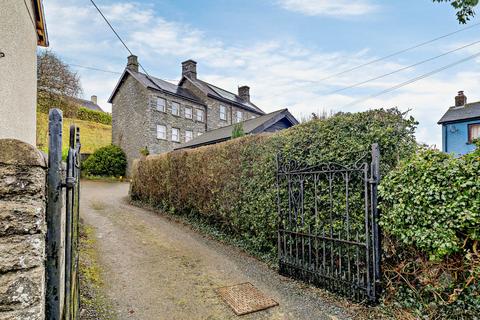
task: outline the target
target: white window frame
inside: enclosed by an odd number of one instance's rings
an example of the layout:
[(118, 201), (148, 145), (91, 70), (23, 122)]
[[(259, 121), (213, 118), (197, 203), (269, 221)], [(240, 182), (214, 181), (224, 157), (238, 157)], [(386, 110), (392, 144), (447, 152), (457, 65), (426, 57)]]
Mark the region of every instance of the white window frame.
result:
[[(180, 130), (181, 129), (177, 128), (172, 127), (171, 138), (173, 142), (180, 142)], [(174, 135), (174, 133), (175, 132), (178, 134)], [(173, 137), (177, 136), (176, 137), (176, 138)]]
[(200, 122), (204, 122), (205, 120), (205, 114), (204, 110), (200, 109), (197, 109), (196, 112), (196, 120)]
[(220, 105), (219, 112), (219, 114), (220, 120), (224, 120), (225, 122), (227, 119), (227, 110), (226, 106), (222, 105)]
[(185, 133), (185, 142), (187, 142), (193, 139), (193, 131), (191, 130), (186, 130)]
[[(180, 116), (180, 103), (176, 102), (173, 102), (172, 100), (171, 105), (171, 111), (172, 115), (179, 116)], [(174, 106), (177, 106), (176, 111), (178, 112), (174, 113)]]
[[(156, 100), (156, 109), (157, 111), (166, 112), (166, 103), (167, 105), (166, 99), (161, 97), (157, 97)], [(159, 106), (159, 101), (163, 101), (163, 106)]]
[[(193, 119), (193, 108), (189, 106), (187, 106), (184, 108), (185, 114), (185, 118), (189, 119)], [(189, 114), (187, 114), (187, 110), (189, 110)]]
[(243, 113), (241, 111), (237, 110), (235, 113), (235, 123), (238, 123), (242, 121), (243, 119)]
[[(167, 138), (167, 127), (164, 125), (157, 124), (157, 139), (166, 140)], [(163, 130), (159, 130), (162, 128), (163, 128)]]

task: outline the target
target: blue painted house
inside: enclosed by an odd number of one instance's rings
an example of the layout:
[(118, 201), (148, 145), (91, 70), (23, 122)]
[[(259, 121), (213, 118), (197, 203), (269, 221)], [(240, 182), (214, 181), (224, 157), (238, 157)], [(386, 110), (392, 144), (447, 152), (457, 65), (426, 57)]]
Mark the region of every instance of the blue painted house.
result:
[(472, 140), (480, 138), (480, 101), (472, 103), (467, 103), (467, 97), (465, 96), (463, 91), (459, 91), (457, 96), (455, 98), (455, 106), (450, 107), (440, 120), (437, 123), (442, 125), (442, 148), (445, 153), (453, 153), (457, 155), (462, 155), (470, 152), (474, 150), (475, 146), (472, 142)]

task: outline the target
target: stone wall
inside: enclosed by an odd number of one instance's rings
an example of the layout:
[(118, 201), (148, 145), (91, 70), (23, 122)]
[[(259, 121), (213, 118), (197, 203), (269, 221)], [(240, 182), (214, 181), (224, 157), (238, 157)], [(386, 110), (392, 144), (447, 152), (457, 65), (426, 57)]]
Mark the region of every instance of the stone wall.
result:
[(45, 235), (46, 227), (45, 218), (46, 196), (46, 175), (47, 165), (43, 154), (34, 147), (18, 140), (10, 139), (0, 139), (0, 320), (8, 320), (19, 319), (25, 320), (36, 319), (44, 319), (45, 271), (44, 267), (45, 251)]
[[(171, 151), (182, 143), (186, 142), (185, 135), (185, 131), (189, 130), (193, 132), (193, 137), (195, 137), (199, 134), (203, 134), (206, 130), (206, 125), (205, 121), (201, 122), (196, 120), (197, 110), (203, 110), (205, 118), (206, 116), (206, 108), (203, 106), (175, 96), (158, 92), (159, 91), (150, 90), (149, 107), (149, 112), (150, 116), (147, 121), (148, 138), (148, 142), (147, 146), (151, 154), (158, 154)], [(165, 125), (167, 128), (167, 136), (165, 140), (157, 138), (157, 125)], [(157, 97), (164, 98), (167, 104), (165, 112), (158, 111), (156, 105), (157, 101)], [(178, 142), (172, 141), (172, 128), (176, 128), (180, 129), (180, 141)], [(178, 116), (172, 114), (172, 102), (176, 102), (180, 104), (180, 112)], [(186, 118), (185, 115), (185, 107), (189, 107), (192, 108), (192, 119)]]
[(148, 109), (147, 107), (149, 96), (148, 90), (129, 74), (116, 95), (115, 95), (112, 106), (112, 143), (122, 148), (126, 154), (128, 163), (127, 168), (127, 175), (129, 175), (133, 161), (140, 157), (140, 150), (148, 145), (148, 130), (145, 129), (147, 125)]

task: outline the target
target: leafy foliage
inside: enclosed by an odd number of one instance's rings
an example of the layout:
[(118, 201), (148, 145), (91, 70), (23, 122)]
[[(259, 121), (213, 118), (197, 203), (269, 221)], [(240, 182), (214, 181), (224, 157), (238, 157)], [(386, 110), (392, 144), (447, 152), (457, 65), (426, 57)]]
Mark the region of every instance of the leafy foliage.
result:
[(127, 164), (126, 155), (120, 147), (114, 145), (110, 145), (98, 149), (89, 157), (82, 164), (82, 168), (87, 175), (99, 176), (116, 177), (120, 177), (125, 175), (125, 171)]
[(384, 179), (380, 188), (380, 194), (382, 198), (382, 225), (390, 234), (394, 235), (406, 244), (415, 246), (430, 255), (432, 259), (441, 259), (446, 255), (460, 251), (467, 240), (480, 240), (480, 179), (478, 174), (480, 170), (480, 151), (458, 158), (454, 157), (435, 150), (423, 149), (416, 154), (412, 159), (404, 163), (396, 170), (392, 172)]
[(232, 132), (231, 138), (233, 139), (241, 137), (245, 135), (242, 123), (238, 123), (234, 125)]
[(432, 0), (435, 2), (446, 2), (450, 3), (453, 8), (457, 11), (456, 15), (459, 22), (459, 23), (466, 24), (470, 19), (470, 18), (475, 16), (475, 13), (474, 8), (478, 5), (479, 1), (480, 0)]
[(480, 180), (478, 174), (480, 170), (480, 149), (459, 159), (435, 150), (420, 149), (417, 154), (384, 177), (380, 188), (382, 216), (381, 224), (388, 237), (385, 246), (386, 257), (384, 270), (387, 281), (387, 288), (396, 303), (415, 312), (415, 317), (427, 319), (474, 319), (480, 312), (480, 294), (478, 290), (480, 274), (480, 254), (477, 248), (480, 237)]
[(77, 119), (83, 120), (110, 125), (111, 125), (112, 121), (112, 115), (104, 112), (89, 109), (84, 107), (79, 107), (76, 116)]
[(399, 159), (406, 157), (413, 153), (416, 147), (414, 132), (416, 122), (395, 109), (388, 110), (375, 110), (359, 113), (340, 113), (325, 120), (317, 119), (274, 134), (249, 136), (228, 141), (223, 143), (196, 149), (152, 156), (137, 162), (134, 166), (130, 197), (178, 214), (195, 214), (204, 217), (229, 232), (244, 238), (246, 243), (255, 251), (274, 256), (276, 248), (276, 218), (277, 212), (276, 187), (276, 153), (281, 152), (284, 157), (295, 160), (304, 165), (310, 165), (326, 162), (352, 163), (357, 160), (361, 154), (368, 153), (372, 143), (378, 142), (382, 149), (382, 171), (386, 173), (395, 167)]

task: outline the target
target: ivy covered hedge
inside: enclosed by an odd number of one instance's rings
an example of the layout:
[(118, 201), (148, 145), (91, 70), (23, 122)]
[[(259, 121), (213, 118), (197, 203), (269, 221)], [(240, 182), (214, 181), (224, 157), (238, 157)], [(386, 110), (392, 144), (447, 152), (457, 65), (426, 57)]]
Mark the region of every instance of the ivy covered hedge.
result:
[(385, 275), (389, 280), (387, 290), (394, 295), (400, 307), (416, 310), (416, 317), (428, 319), (473, 319), (480, 317), (480, 249), (478, 245), (480, 238), (480, 148), (474, 152), (459, 158), (435, 150), (421, 149), (411, 158), (383, 178), (380, 188), (382, 218), (381, 223), (386, 235), (386, 246)]
[(325, 120), (314, 120), (274, 134), (242, 137), (223, 143), (186, 151), (177, 151), (166, 154), (150, 156), (137, 162), (134, 167), (131, 186), (131, 197), (162, 209), (172, 211), (177, 214), (186, 214), (195, 215), (206, 219), (220, 228), (241, 238), (247, 247), (260, 253), (275, 256), (276, 250), (276, 217), (277, 211), (275, 183), (276, 179), (276, 153), (281, 152), (283, 156), (305, 165), (311, 165), (323, 162), (334, 162), (348, 164), (358, 160), (359, 155), (370, 150), (372, 143), (380, 143), (382, 158), (382, 172), (387, 173), (397, 165), (398, 161), (412, 154), (417, 146), (414, 137), (416, 122), (395, 109), (389, 110), (374, 110), (358, 113), (341, 113)]

